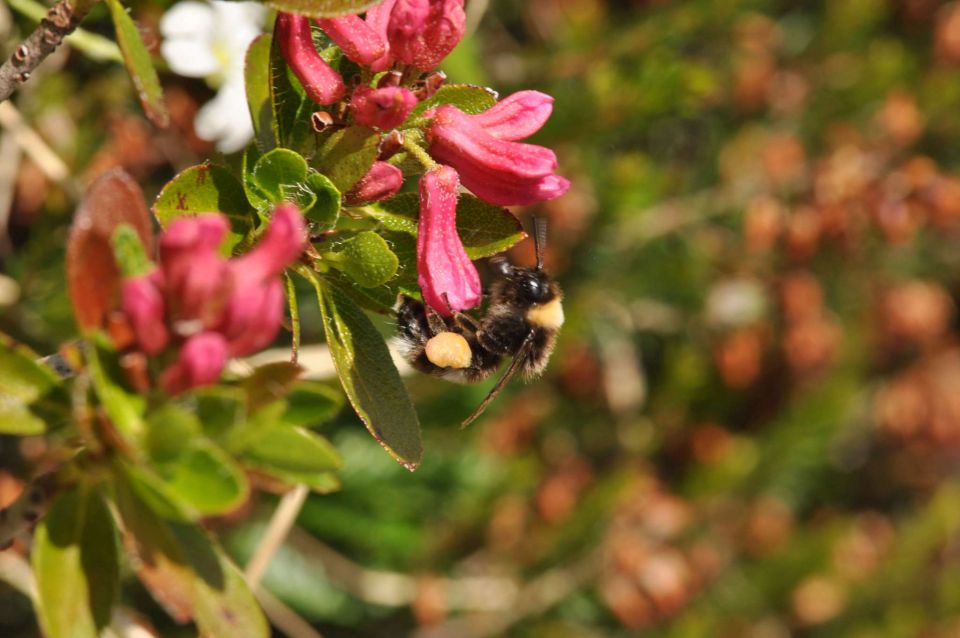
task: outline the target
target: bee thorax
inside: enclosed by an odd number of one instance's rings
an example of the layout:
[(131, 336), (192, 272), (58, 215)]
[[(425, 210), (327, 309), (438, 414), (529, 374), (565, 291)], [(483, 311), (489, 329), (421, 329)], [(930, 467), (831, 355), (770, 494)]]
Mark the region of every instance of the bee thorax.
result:
[(564, 315), (560, 298), (556, 298), (546, 303), (534, 305), (530, 307), (526, 314), (526, 318), (529, 323), (535, 326), (550, 330), (555, 330), (560, 328), (564, 321)]
[(425, 345), (425, 353), (428, 360), (437, 367), (462, 369), (470, 366), (472, 358), (472, 351), (466, 339), (462, 335), (452, 332), (446, 331), (440, 333), (429, 339)]

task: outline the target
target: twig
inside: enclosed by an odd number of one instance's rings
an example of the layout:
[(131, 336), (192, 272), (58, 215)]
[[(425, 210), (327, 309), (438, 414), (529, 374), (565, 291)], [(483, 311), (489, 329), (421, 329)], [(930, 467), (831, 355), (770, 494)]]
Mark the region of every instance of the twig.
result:
[(69, 169), (65, 163), (50, 147), (37, 132), (32, 129), (25, 121), (21, 114), (11, 102), (0, 102), (0, 127), (9, 130), (13, 138), (24, 152), (38, 167), (44, 175), (64, 189), (71, 198), (77, 199), (79, 191), (76, 184), (71, 179)]
[(74, 30), (98, 0), (76, 0), (73, 4), (68, 0), (59, 0), (47, 13), (40, 23), (21, 45), (17, 47), (10, 59), (0, 67), (0, 102), (7, 100), (21, 84), (27, 81), (32, 73), (46, 57), (50, 55), (61, 43), (64, 37)]
[(255, 589), (266, 570), (271, 559), (290, 531), (308, 494), (308, 488), (304, 485), (299, 485), (284, 495), (270, 521), (262, 539), (246, 567), (245, 576), (250, 586)]
[(15, 184), (20, 167), (21, 151), (19, 145), (12, 136), (0, 136), (0, 256), (7, 253), (12, 249), (8, 231), (10, 215), (14, 196)]
[(324, 638), (308, 622), (265, 589), (261, 587), (254, 590), (256, 598), (273, 625), (274, 625), (290, 638)]

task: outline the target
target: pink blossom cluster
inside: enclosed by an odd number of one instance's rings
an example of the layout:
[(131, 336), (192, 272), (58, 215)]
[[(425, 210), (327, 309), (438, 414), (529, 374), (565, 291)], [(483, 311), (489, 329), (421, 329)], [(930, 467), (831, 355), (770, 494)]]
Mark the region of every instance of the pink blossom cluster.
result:
[[(468, 114), (449, 104), (427, 110), (423, 115), (426, 150), (435, 162), (421, 179), (417, 251), (418, 280), (426, 302), (442, 315), (471, 308), (480, 303), (481, 287), (478, 272), (467, 255), (456, 230), (456, 201), (461, 184), (483, 200), (500, 206), (527, 205), (559, 197), (569, 189), (569, 181), (556, 174), (557, 160), (552, 150), (520, 141), (540, 130), (552, 112), (552, 97), (530, 89), (513, 94), (480, 114)], [(464, 0), (386, 0), (367, 11), (364, 17), (353, 15), (316, 20), (319, 26), (350, 60), (374, 72), (384, 72), (376, 86), (358, 85), (347, 98), (348, 87), (343, 78), (323, 60), (313, 43), (309, 18), (281, 12), (276, 21), (276, 36), (283, 55), (311, 98), (322, 106), (346, 100), (354, 123), (386, 133), (404, 124), (424, 93), (410, 90), (422, 73), (432, 71), (457, 45), (465, 32)], [(381, 153), (380, 159), (346, 197), (348, 205), (384, 199), (394, 195), (404, 183), (400, 169), (386, 161), (390, 153)]]
[(276, 336), (282, 320), (284, 301), (281, 274), (302, 252), (306, 244), (306, 230), (302, 215), (294, 205), (282, 204), (275, 209), (271, 222), (258, 243), (250, 252), (233, 259), (223, 258), (218, 251), (228, 229), (227, 219), (219, 213), (174, 220), (159, 238), (159, 265), (147, 273), (126, 279), (121, 288), (121, 310), (131, 325), (138, 349), (152, 357), (164, 352), (177, 351), (177, 359), (160, 374), (160, 385), (170, 395), (217, 381), (229, 357), (248, 355), (268, 345)]

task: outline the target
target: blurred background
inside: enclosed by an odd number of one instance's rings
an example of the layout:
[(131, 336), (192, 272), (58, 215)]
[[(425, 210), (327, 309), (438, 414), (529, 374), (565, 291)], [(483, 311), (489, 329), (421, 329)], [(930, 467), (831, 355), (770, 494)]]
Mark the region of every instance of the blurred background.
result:
[[(472, 0), (466, 4), (474, 30), (443, 66), (452, 81), (490, 85), (504, 94), (532, 87), (556, 97), (554, 116), (534, 141), (556, 148), (573, 187), (568, 196), (521, 213), (549, 218), (548, 268), (566, 289), (567, 322), (544, 380), (510, 385), (480, 421), (464, 432), (457, 427), (488, 390), (407, 376), (424, 428), (424, 464), (413, 475), (389, 459), (347, 409), (326, 431), (345, 458), (341, 492), (311, 498), (264, 580), (267, 587), (324, 636), (369, 637), (831, 636), (936, 638), (960, 635), (960, 361), (956, 308), (960, 280), (960, 3), (914, 0), (777, 1), (773, 0)], [(122, 66), (96, 54), (97, 33), (111, 35), (102, 6), (86, 22), (91, 41), (51, 57), (0, 118), (0, 329), (44, 353), (75, 332), (63, 284), (63, 245), (78, 191), (104, 169), (120, 165), (141, 181), (149, 201), (177, 170), (219, 153), (193, 129), (197, 112), (216, 95), (217, 80), (162, 73), (174, 124), (160, 132), (143, 119)], [(248, 558), (277, 499), (261, 493), (237, 517), (212, 522), (237, 560)], [(18, 481), (43, 441), (0, 438), (0, 495)], [(30, 605), (0, 584), (0, 636), (37, 636)], [(31, 23), (26, 0), (0, 7), (0, 36), (5, 56)], [(172, 2), (143, 0), (132, 11), (161, 56), (161, 18)], [(124, 596), (153, 620), (160, 636), (184, 636), (131, 579)], [(322, 340), (317, 312), (304, 300), (305, 341)], [(532, 245), (514, 251), (517, 262), (532, 263)], [(37, 133), (46, 144), (19, 143)]]

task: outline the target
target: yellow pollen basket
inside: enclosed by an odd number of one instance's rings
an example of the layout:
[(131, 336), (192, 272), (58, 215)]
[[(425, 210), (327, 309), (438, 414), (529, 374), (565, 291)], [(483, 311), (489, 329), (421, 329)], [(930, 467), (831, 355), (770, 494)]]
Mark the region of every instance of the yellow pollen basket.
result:
[(449, 368), (460, 369), (469, 367), (472, 359), (472, 350), (463, 335), (451, 332), (441, 332), (427, 341), (425, 348), (426, 357), (431, 363), (441, 368)]

